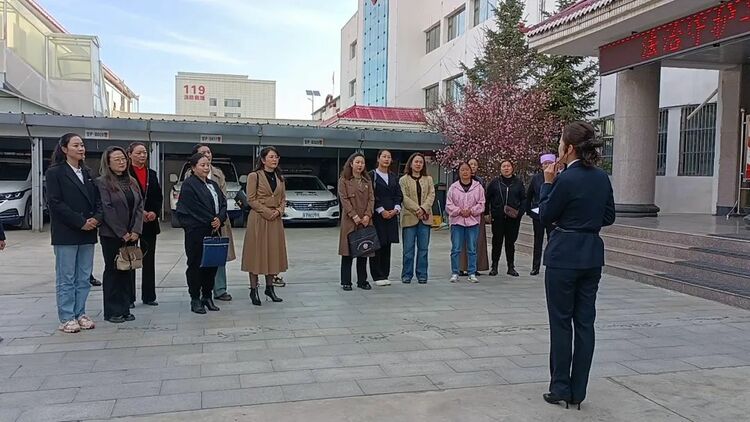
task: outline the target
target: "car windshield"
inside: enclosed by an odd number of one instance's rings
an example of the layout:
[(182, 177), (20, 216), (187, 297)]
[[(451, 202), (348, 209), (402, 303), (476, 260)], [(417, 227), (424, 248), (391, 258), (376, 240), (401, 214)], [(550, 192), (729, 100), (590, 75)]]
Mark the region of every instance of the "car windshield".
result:
[(292, 191), (312, 191), (327, 190), (326, 188), (318, 178), (314, 177), (300, 177), (286, 176), (286, 189)]
[(31, 169), (31, 163), (22, 163), (0, 162), (0, 180), (5, 181), (24, 181), (26, 180)]
[[(211, 166), (217, 167), (223, 172), (228, 183), (234, 182), (238, 182), (237, 175), (234, 168), (231, 163), (221, 162), (214, 162)], [(190, 174), (190, 164), (184, 164), (182, 172), (183, 180), (187, 178)]]

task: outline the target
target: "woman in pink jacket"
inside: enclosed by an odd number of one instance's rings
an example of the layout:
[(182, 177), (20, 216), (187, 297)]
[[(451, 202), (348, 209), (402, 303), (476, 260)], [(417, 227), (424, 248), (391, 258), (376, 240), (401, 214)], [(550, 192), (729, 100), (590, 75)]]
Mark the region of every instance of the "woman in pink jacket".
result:
[(484, 189), (481, 184), (472, 178), (470, 165), (466, 162), (461, 162), (458, 169), (459, 179), (450, 186), (447, 196), (447, 210), (451, 227), (451, 267), (452, 275), (449, 282), (457, 282), (459, 275), (459, 257), (462, 247), (466, 245), (468, 260), (468, 266), (469, 282), (477, 283), (476, 271), (477, 261), (476, 245), (479, 232), (479, 226), (485, 205), (485, 196)]

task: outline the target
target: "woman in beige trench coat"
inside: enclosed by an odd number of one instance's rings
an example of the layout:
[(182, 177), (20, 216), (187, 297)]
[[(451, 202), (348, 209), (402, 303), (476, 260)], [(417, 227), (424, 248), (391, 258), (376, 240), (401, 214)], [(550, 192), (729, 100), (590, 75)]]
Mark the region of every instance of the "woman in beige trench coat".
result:
[(258, 274), (265, 274), (265, 295), (274, 302), (282, 302), (282, 299), (276, 296), (273, 283), (274, 276), (288, 269), (286, 245), (282, 218), (286, 205), (285, 182), (279, 168), (280, 157), (276, 148), (272, 147), (265, 147), (260, 154), (260, 162), (256, 171), (249, 174), (247, 184), (247, 195), (251, 210), (248, 219), (243, 248), (242, 263), (242, 271), (249, 272), (251, 288), (250, 297), (253, 305), (260, 306), (261, 302), (258, 293)]
[[(354, 258), (350, 254), (348, 240), (348, 235), (353, 232), (359, 227), (363, 227), (372, 224), (372, 217), (374, 210), (374, 193), (372, 181), (366, 169), (364, 154), (354, 153), (347, 160), (342, 170), (338, 185), (338, 194), (341, 202), (342, 210), (340, 229), (339, 252), (341, 256), (341, 284), (344, 291), (352, 291), (351, 268)], [(357, 286), (364, 290), (370, 290), (371, 286), (367, 281), (367, 272), (366, 268), (367, 256), (356, 257), (357, 281)]]

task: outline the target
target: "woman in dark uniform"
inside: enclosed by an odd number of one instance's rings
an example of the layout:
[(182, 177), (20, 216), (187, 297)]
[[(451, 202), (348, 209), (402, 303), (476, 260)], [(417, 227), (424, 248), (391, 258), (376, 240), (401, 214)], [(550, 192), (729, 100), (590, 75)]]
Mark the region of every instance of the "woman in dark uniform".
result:
[[(551, 341), (550, 362), (551, 381), (548, 393), (543, 394), (544, 400), (552, 404), (563, 402), (580, 406), (585, 397), (594, 349), (595, 300), (604, 260), (604, 246), (599, 234), (601, 227), (613, 224), (615, 220), (615, 211), (613, 193), (608, 174), (594, 165), (599, 159), (598, 149), (603, 145), (596, 140), (594, 126), (585, 122), (574, 122), (565, 127), (560, 141), (558, 165), (546, 167), (544, 171), (545, 182), (541, 188), (539, 209), (541, 222), (546, 226), (555, 224), (544, 253), (545, 282)], [(566, 165), (566, 169), (558, 175), (557, 170), (560, 164)]]
[(398, 175), (389, 170), (393, 159), (389, 150), (380, 150), (377, 159), (378, 167), (370, 173), (374, 192), (374, 212), (372, 221), (377, 231), (380, 247), (369, 260), (371, 276), (377, 286), (385, 286), (390, 285), (391, 247), (392, 243), (399, 243), (399, 217), (403, 197), (399, 182)]

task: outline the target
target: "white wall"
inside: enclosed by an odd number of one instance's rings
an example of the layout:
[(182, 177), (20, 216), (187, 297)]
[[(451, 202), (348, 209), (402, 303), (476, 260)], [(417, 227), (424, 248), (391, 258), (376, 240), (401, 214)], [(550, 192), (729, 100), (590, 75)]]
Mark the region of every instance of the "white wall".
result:
[[(276, 82), (251, 80), (244, 76), (228, 75), (193, 74), (178, 74), (175, 79), (175, 94), (176, 114), (180, 115), (203, 116), (210, 116), (213, 111), (217, 117), (224, 117), (226, 113), (238, 113), (245, 118), (275, 118), (276, 98)], [(185, 84), (189, 87), (189, 95), (194, 95), (191, 87), (196, 86), (196, 90), (202, 86), (205, 90), (201, 100), (185, 99)], [(224, 99), (240, 99), (240, 107), (224, 107)], [(210, 105), (210, 98), (216, 98), (216, 106)]]
[[(341, 46), (340, 83), (341, 110), (345, 110), (356, 103), (362, 102), (358, 97), (361, 87), (362, 47), (360, 30), (359, 21), (359, 13), (357, 11), (341, 30)], [(349, 82), (355, 79), (357, 80), (357, 91), (354, 96), (349, 96)], [(350, 46), (354, 41), (358, 41), (357, 48), (356, 57), (350, 60)]]

